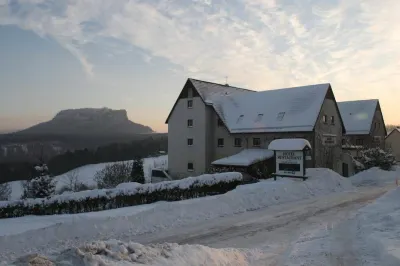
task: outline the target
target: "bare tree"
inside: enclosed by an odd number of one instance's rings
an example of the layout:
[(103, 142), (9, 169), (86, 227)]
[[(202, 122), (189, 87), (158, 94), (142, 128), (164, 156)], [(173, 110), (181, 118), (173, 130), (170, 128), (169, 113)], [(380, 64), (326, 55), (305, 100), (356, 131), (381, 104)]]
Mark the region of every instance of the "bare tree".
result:
[(78, 185), (80, 185), (79, 178), (78, 180), (79, 175), (79, 171), (76, 169), (71, 171), (70, 170), (67, 174), (66, 172), (66, 178), (65, 182), (67, 187), (72, 191), (77, 191)]

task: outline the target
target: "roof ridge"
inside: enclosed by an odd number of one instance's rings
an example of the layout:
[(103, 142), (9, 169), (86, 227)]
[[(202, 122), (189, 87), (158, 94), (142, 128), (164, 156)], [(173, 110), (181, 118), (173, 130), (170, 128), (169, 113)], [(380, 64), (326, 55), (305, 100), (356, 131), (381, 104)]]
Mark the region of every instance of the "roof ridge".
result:
[(304, 85), (292, 87), (280, 88), (266, 89), (268, 90), (256, 91), (259, 92), (274, 91), (283, 90), (296, 89), (308, 87), (315, 86), (328, 85), (332, 85), (329, 83), (320, 83), (316, 84)]
[(367, 99), (355, 100), (343, 101), (337, 102), (340, 103), (355, 102), (372, 101), (379, 101), (379, 99), (373, 98), (371, 99)]
[(208, 81), (202, 80), (191, 78), (188, 79), (191, 80), (207, 83), (221, 86), (233, 88), (238, 89), (254, 92), (258, 92), (257, 91), (249, 89), (238, 87), (233, 86), (219, 83)]

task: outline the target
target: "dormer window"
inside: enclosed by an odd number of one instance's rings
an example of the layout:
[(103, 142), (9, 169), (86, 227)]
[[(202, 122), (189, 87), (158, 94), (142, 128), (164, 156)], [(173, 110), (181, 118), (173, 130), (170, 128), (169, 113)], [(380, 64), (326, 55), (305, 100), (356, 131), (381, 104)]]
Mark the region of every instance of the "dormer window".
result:
[(262, 120), (263, 116), (263, 114), (258, 114), (256, 119), (255, 122), (258, 122)]
[(238, 119), (237, 118), (237, 123), (241, 122), (244, 116), (245, 115), (240, 115)]

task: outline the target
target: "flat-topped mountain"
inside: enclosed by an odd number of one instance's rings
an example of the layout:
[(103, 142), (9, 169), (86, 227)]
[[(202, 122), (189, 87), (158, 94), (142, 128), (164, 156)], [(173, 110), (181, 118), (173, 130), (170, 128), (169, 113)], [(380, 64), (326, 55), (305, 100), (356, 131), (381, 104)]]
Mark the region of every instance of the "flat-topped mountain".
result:
[(153, 133), (153, 131), (150, 127), (129, 121), (126, 110), (114, 110), (107, 108), (84, 108), (82, 109), (72, 109), (60, 111), (51, 121), (44, 122), (29, 128), (18, 132), (15, 134), (50, 135), (101, 135), (137, 134)]

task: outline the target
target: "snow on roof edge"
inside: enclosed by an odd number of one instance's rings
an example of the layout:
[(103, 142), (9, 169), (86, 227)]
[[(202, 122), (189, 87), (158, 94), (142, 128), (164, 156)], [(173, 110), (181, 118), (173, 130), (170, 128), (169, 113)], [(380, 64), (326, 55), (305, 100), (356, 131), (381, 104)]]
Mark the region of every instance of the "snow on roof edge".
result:
[(268, 148), (269, 150), (280, 151), (287, 151), (291, 150), (296, 151), (301, 151), (308, 146), (311, 150), (311, 145), (309, 141), (305, 139), (299, 138), (288, 138), (286, 139), (278, 139), (274, 140), (269, 144)]
[(273, 157), (274, 156), (274, 152), (270, 150), (264, 149), (244, 149), (238, 153), (233, 155), (216, 160), (211, 163), (212, 165), (229, 166), (242, 166), (246, 167), (261, 161), (269, 159)]

